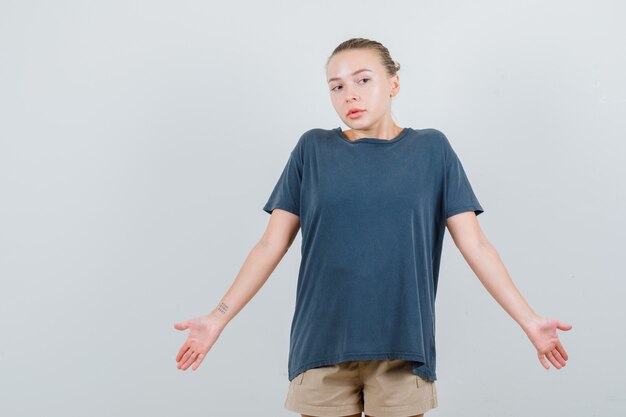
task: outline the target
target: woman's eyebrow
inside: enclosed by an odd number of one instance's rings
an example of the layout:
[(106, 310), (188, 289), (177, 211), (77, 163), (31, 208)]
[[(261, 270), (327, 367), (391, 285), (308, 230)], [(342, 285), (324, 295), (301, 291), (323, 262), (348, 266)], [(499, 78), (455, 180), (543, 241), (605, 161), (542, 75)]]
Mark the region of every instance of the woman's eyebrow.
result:
[[(373, 72), (372, 70), (365, 68), (364, 68), (356, 71), (351, 74), (353, 76), (361, 72), (366, 71)], [(338, 77), (335, 77), (328, 79), (328, 83), (332, 82), (330, 81), (340, 80), (340, 78)]]

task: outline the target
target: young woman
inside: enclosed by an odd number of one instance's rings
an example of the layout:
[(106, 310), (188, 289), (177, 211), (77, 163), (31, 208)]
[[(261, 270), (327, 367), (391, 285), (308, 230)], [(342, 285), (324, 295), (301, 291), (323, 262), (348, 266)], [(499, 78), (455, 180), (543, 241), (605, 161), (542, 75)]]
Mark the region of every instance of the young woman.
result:
[(174, 325), (177, 330), (191, 330), (176, 358), (180, 370), (197, 369), (229, 321), (238, 313), (259, 290), (290, 247), (299, 229), (302, 233), (302, 259), (299, 272), (295, 310), (292, 323), (289, 358), (289, 387), (285, 407), (304, 416), (355, 416), (396, 417), (419, 416), (438, 405), (436, 393), (435, 300), (443, 239), (446, 226), (455, 244), (486, 289), (525, 332), (536, 349), (540, 364), (549, 369), (548, 360), (557, 370), (565, 366), (568, 355), (557, 337), (557, 329), (568, 330), (573, 326), (535, 313), (516, 288), (497, 252), (480, 228), (477, 216), (484, 211), (474, 193), (462, 165), (446, 136), (435, 128), (417, 129), (398, 126), (391, 117), (392, 98), (399, 92), (399, 65), (392, 60), (386, 47), (375, 41), (358, 38), (341, 43), (327, 61), (328, 86), (333, 107), (350, 130), (313, 128), (304, 133), (297, 142), (263, 210), (271, 214), (267, 228), (246, 259), (235, 281), (212, 313)]

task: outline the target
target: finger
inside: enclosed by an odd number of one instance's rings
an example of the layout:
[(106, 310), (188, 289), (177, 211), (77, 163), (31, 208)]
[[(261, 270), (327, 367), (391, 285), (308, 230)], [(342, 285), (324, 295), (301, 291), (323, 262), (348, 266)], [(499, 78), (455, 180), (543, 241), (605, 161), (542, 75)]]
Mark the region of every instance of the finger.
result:
[(549, 369), (549, 366), (546, 360), (545, 361), (545, 356), (540, 354), (538, 357), (540, 362), (541, 362), (542, 366), (547, 370)]
[(181, 348), (178, 353), (176, 357), (176, 361), (179, 362), (183, 356), (187, 351), (189, 348), (189, 346), (186, 342)]
[(199, 356), (200, 352), (194, 352), (193, 356), (192, 354), (191, 356), (187, 362), (185, 369), (187, 369), (192, 365), (193, 365), (196, 360), (198, 359), (198, 354)]
[(204, 353), (200, 353), (197, 357), (197, 358), (192, 367), (193, 370), (195, 371), (200, 365), (205, 357), (205, 355)]
[(559, 352), (564, 359), (564, 360), (568, 360), (568, 356), (564, 348), (560, 342), (558, 342), (556, 347)]
[(564, 322), (559, 321), (557, 325), (558, 329), (562, 330), (566, 330), (566, 331), (571, 329), (572, 327), (572, 325), (564, 323)]
[(562, 357), (559, 351), (555, 348), (552, 352), (557, 361), (560, 363), (562, 367), (566, 366), (566, 362)]
[(183, 356), (180, 361), (178, 367), (180, 369), (182, 369), (183, 365), (185, 364), (189, 357), (193, 352), (190, 348)]
[(189, 328), (189, 322), (182, 322), (178, 323), (176, 323), (175, 322), (174, 327), (179, 330), (184, 330)]
[(556, 360), (552, 352), (553, 351), (549, 351), (546, 355), (555, 368), (560, 369), (561, 367), (560, 363)]
[(189, 358), (191, 351), (191, 350), (184, 355), (177, 367), (182, 370), (186, 369), (185, 368), (185, 365), (187, 362)]
[(195, 360), (198, 353), (197, 352), (193, 352), (185, 362), (182, 367), (183, 370), (185, 370), (189, 368), (189, 366), (191, 366)]

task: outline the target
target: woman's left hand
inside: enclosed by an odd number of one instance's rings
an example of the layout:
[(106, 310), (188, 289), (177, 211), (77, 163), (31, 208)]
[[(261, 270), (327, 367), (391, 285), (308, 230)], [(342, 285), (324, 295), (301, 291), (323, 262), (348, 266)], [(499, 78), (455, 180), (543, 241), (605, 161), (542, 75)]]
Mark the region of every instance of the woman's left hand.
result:
[(557, 329), (566, 331), (572, 328), (571, 324), (566, 324), (558, 320), (545, 317), (540, 316), (525, 325), (524, 330), (531, 341), (537, 350), (538, 358), (540, 362), (545, 369), (549, 369), (549, 365), (546, 358), (551, 362), (556, 369), (560, 369), (565, 366), (568, 356), (557, 335)]

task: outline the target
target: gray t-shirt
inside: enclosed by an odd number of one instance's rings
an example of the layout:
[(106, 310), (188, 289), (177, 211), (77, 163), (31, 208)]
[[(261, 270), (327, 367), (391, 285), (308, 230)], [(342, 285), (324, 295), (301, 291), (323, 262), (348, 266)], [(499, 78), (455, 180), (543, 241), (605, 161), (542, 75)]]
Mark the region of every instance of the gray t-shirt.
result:
[(330, 130), (318, 128), (307, 130), (297, 142), (263, 210), (270, 214), (275, 207), (299, 215), (302, 238), (301, 261), (298, 278), (295, 309), (291, 327), (288, 372), (289, 381), (308, 369), (352, 360), (399, 359), (412, 361), (414, 373), (427, 380), (436, 381), (435, 316), (435, 301), (446, 218), (465, 211), (483, 212), (460, 161), (445, 135), (440, 130), (406, 128), (394, 139), (362, 138), (350, 142), (338, 127)]

